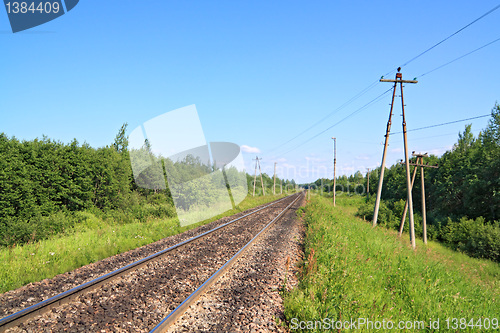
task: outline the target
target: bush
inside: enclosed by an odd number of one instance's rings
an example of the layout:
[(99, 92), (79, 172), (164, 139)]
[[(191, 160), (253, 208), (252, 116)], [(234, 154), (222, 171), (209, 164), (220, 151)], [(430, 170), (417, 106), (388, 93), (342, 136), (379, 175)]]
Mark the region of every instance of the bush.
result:
[(372, 221), (373, 219), (374, 207), (374, 200), (370, 200), (370, 201), (359, 206), (356, 216), (363, 218), (369, 221)]
[[(485, 222), (484, 218), (480, 217), (476, 219), (467, 219), (465, 217), (456, 222), (449, 218), (443, 227), (438, 221), (435, 226), (428, 221), (435, 218), (428, 219), (427, 228), (427, 233), (428, 239), (439, 239), (454, 249), (468, 254), (473, 257), (490, 259), (500, 262), (500, 229), (499, 222), (490, 223)], [(398, 231), (405, 204), (405, 200), (400, 200), (395, 202), (385, 201), (381, 201), (378, 218), (378, 224)], [(373, 218), (374, 199), (369, 202), (361, 205), (356, 215), (371, 221)], [(416, 237), (422, 237), (423, 233), (423, 221), (422, 216), (415, 211), (414, 215), (415, 233)], [(408, 215), (404, 227), (404, 231), (409, 232)]]
[(491, 223), (485, 223), (484, 218), (480, 217), (476, 219), (468, 219), (464, 217), (457, 222), (448, 219), (447, 225), (442, 228), (442, 238), (447, 244), (456, 250), (464, 252), (474, 257), (491, 259), (500, 262), (500, 229), (499, 222)]
[[(392, 203), (385, 201), (381, 201), (380, 203), (378, 216), (377, 223), (385, 226), (392, 229), (398, 229), (401, 217), (402, 216), (393, 210), (394, 206)], [(370, 200), (369, 202), (364, 204), (360, 206), (356, 215), (365, 219), (369, 221), (373, 221), (374, 209), (375, 200)], [(403, 205), (404, 208), (404, 202)]]
[(0, 245), (5, 246), (12, 246), (16, 244), (29, 242), (31, 238), (38, 237), (33, 225), (28, 222), (29, 221), (14, 218), (12, 217), (7, 217), (2, 223), (0, 227)]
[[(379, 208), (377, 223), (388, 228), (399, 231), (400, 226), (403, 213), (406, 202), (405, 200), (400, 200), (393, 202), (385, 200), (381, 200)], [(375, 200), (371, 199), (368, 203), (363, 204), (358, 210), (355, 216), (362, 217), (372, 222), (373, 218)], [(423, 237), (423, 218), (419, 213), (414, 211), (414, 224), (416, 237)], [(436, 228), (428, 223), (427, 226), (427, 231), (428, 239), (434, 239), (436, 236)], [(403, 231), (409, 232), (409, 218), (407, 213)]]
[(71, 228), (78, 223), (79, 219), (66, 211), (61, 211), (45, 216), (39, 215), (26, 219), (11, 217), (6, 217), (0, 226), (0, 246), (10, 246), (24, 244), (22, 243), (34, 242), (45, 239), (56, 234), (62, 233)]

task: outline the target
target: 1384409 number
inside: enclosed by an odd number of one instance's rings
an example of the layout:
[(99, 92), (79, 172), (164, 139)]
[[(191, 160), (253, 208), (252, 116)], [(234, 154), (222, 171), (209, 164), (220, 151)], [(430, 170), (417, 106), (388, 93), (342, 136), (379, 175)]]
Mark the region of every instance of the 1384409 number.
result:
[(476, 320), (472, 319), (468, 320), (464, 318), (449, 318), (444, 321), (447, 323), (447, 329), (459, 330), (470, 329), (476, 329), (474, 328), (486, 330), (492, 329), (495, 330), (499, 328), (499, 322), (497, 318), (480, 318)]
[(18, 14), (19, 13), (23, 14), (30, 13), (41, 13), (39, 14), (46, 13), (58, 13), (60, 10), (60, 6), (58, 2), (52, 2), (49, 1), (45, 2), (41, 2), (37, 5), (33, 2), (9, 2), (5, 3), (6, 8), (8, 13)]

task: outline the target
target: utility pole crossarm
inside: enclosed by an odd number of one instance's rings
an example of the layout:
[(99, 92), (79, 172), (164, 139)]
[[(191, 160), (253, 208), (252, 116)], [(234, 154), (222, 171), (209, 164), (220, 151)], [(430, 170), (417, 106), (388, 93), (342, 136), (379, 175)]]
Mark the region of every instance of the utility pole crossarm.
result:
[[(430, 165), (423, 164), (409, 163), (409, 165), (414, 166), (426, 167), (433, 168), (439, 168), (438, 166)], [(405, 164), (403, 163), (402, 163), (403, 165)]]
[(393, 82), (402, 83), (411, 83), (415, 84), (419, 82), (416, 80), (402, 80), (386, 79), (380, 79), (380, 82), (390, 82), (395, 83)]
[[(421, 153), (417, 153), (413, 152), (412, 155), (413, 157), (417, 157), (417, 159), (416, 163), (409, 163), (409, 165), (414, 166), (424, 167), (433, 168), (439, 168), (439, 166), (438, 165), (434, 165), (424, 164), (423, 161), (423, 157), (428, 157), (428, 153), (423, 154)], [(406, 164), (404, 162), (400, 162), (401, 166), (402, 165)], [(418, 159), (420, 158), (421, 163), (418, 162)]]

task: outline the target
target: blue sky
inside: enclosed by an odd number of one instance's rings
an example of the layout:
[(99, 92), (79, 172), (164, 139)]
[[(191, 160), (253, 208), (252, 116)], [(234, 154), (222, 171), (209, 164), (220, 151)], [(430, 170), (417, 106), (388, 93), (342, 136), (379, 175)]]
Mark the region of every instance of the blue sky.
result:
[[(286, 145), (281, 145), (336, 109), (372, 83), (497, 5), (499, 1), (314, 1), (156, 1), (82, 0), (72, 11), (55, 20), (24, 32), (12, 34), (5, 9), (0, 10), (1, 69), (0, 90), (0, 132), (22, 139), (30, 140), (43, 135), (66, 142), (76, 139), (96, 147), (111, 144), (122, 123), (128, 122), (130, 131), (147, 121), (168, 111), (195, 104), (207, 141), (226, 141), (245, 146), (248, 171), (253, 172), (252, 158), (258, 153), (266, 173), (272, 173), (273, 163), (278, 162), (279, 175), (305, 182), (332, 175), (332, 136), (337, 137), (337, 174), (350, 174), (380, 165), (383, 139), (389, 110), (390, 94), (297, 149), (291, 149), (339, 121), (390, 88), (389, 83), (378, 83), (365, 94)], [(500, 98), (500, 41), (445, 67), (420, 78), (422, 74), (500, 37), (499, 9), (404, 67), (402, 71), (404, 79), (418, 78), (419, 84), (404, 87), (408, 130), (417, 128), (487, 114)], [(467, 122), (408, 133), (410, 150), (440, 154), (451, 147)], [(390, 141), (387, 163), (391, 165), (403, 156), (401, 135), (394, 135)], [(488, 117), (469, 121), (475, 134), (486, 126)], [(401, 131), (400, 107), (394, 113), (392, 131)]]

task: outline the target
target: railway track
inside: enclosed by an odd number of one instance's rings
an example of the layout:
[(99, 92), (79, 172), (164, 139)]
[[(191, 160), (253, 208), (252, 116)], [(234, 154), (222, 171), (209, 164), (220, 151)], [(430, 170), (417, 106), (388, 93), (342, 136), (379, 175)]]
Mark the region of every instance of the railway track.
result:
[(261, 235), (275, 222), (301, 197), (300, 193), (276, 201), (155, 253), (38, 303), (12, 314), (0, 320), (0, 332), (10, 332), (47, 330), (56, 331), (68, 330), (75, 331), (128, 331), (132, 329), (146, 332), (154, 326), (153, 332), (162, 332), (179, 317), (186, 308), (208, 287)]

